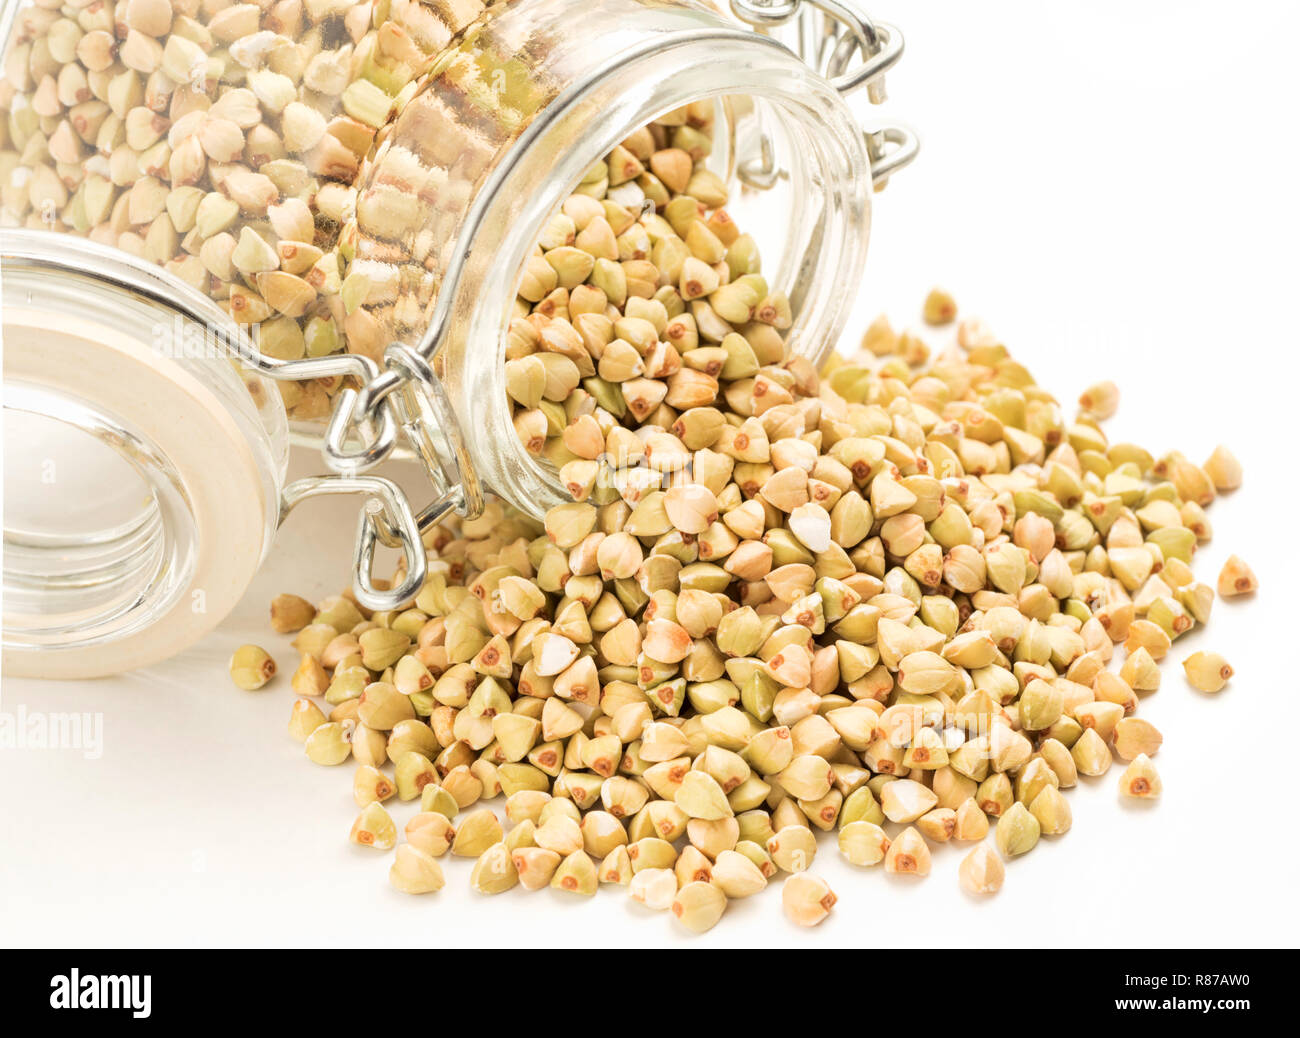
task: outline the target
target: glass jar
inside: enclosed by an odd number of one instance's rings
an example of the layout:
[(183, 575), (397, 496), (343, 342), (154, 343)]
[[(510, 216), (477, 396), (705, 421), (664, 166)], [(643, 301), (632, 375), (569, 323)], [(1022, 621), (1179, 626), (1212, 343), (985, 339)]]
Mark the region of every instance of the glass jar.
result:
[[(9, 675), (72, 678), (114, 673), (158, 662), (201, 638), (235, 606), (269, 552), (281, 517), (300, 500), (324, 493), (363, 493), (398, 524), (407, 543), (419, 544), (420, 532), (393, 483), (376, 476), (311, 478), (285, 482), (290, 435), (283, 405), (270, 380), (231, 359), (253, 349), (219, 307), (164, 270), (91, 241), (39, 231), (6, 230), (0, 272), (0, 310), (3, 314), (5, 471), (4, 666)], [(408, 596), (424, 582), (423, 553), (413, 553)], [(366, 574), (357, 594), (372, 600), (383, 594)]]
[[(121, 671), (182, 649), (221, 619), (249, 582), (285, 509), (316, 493), (361, 493), (372, 499), (359, 522), (355, 592), (372, 608), (393, 608), (420, 588), (426, 568), (419, 535), (453, 510), (474, 515), (488, 489), (535, 516), (567, 497), (554, 468), (516, 437), (505, 387), (504, 345), (523, 269), (546, 222), (576, 187), (611, 175), (605, 158), (638, 127), (667, 118), (687, 145), (709, 130), (699, 166), (733, 189), (726, 208), (776, 263), (763, 274), (791, 299), (790, 348), (818, 361), (835, 345), (866, 255), (872, 186), (911, 158), (916, 140), (897, 128), (864, 134), (842, 95), (861, 85), (879, 102), (882, 75), (902, 51), (898, 31), (871, 23), (839, 0), (732, 0), (729, 10), (696, 0), (276, 0), (239, 4), (215, 0), (38, 0), (9, 10), (0, 137), (0, 224), (21, 229), (4, 233), (6, 377), (6, 423), (21, 442), (40, 442), (56, 470), (77, 475), (72, 485), (42, 499), (42, 471), (28, 459), (8, 476), (5, 556), (6, 664), (16, 672), (70, 675)], [(432, 500), (414, 505), (370, 469), (393, 455), (417, 458), (430, 478)], [(319, 443), (330, 474), (284, 487), (285, 413), (295, 436)], [(378, 542), (404, 549), (405, 580), (380, 589), (369, 574)], [(649, 172), (622, 190), (629, 206), (656, 204)], [(215, 590), (204, 562), (235, 551)], [(89, 483), (67, 461), (102, 454)], [(186, 350), (194, 337), (223, 350)]]

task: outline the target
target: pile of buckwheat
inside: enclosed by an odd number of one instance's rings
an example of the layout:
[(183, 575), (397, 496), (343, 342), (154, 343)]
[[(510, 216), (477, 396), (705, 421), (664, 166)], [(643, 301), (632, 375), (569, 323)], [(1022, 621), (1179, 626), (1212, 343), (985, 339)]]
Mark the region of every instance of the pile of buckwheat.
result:
[[(504, 348), (505, 380), (518, 437), (575, 498), (537, 522), (494, 501), (482, 516), (448, 522), (426, 534), (431, 575), (409, 609), (371, 614), (347, 594), (315, 604), (288, 594), (271, 603), (273, 629), (297, 635), (290, 731), (316, 764), (355, 763), (353, 842), (395, 853), (389, 880), (407, 894), (440, 890), (444, 853), (475, 859), (471, 883), (482, 894), (547, 886), (589, 896), (605, 883), (701, 932), (781, 872), (785, 913), (803, 926), (824, 920), (837, 897), (810, 869), (825, 830), (851, 864), (924, 877), (934, 842), (971, 842), (958, 877), (971, 895), (1000, 890), (1004, 862), (1071, 828), (1067, 789), (1123, 760), (1122, 796), (1158, 797), (1160, 731), (1135, 713), (1176, 639), (1208, 619), (1216, 592), (1192, 573), (1193, 552), (1212, 535), (1204, 507), (1241, 483), (1241, 465), (1221, 446), (1203, 463), (1108, 440), (1098, 424), (1116, 411), (1119, 390), (1107, 381), (1086, 390), (1073, 421), (980, 321), (966, 319), (937, 356), (921, 336), (875, 321), (854, 358), (834, 356), (819, 372), (791, 341), (791, 304), (765, 280), (756, 242), (729, 217), (727, 185), (709, 169), (715, 107), (699, 103), (662, 116), (597, 162), (547, 225), (524, 269)], [(479, 0), (433, 5), (407, 0), (38, 0), (18, 12), (0, 89), (0, 222), (82, 235), (158, 263), (218, 302), (277, 359), (383, 350), (385, 329), (364, 304), (385, 288), (355, 262), (358, 173), (445, 44), (489, 8)], [(323, 418), (340, 380), (277, 384), (292, 418)], [(230, 660), (233, 681), (251, 691), (275, 677), (271, 654), (246, 644)], [(1217, 693), (1233, 673), (1224, 657), (1202, 650), (1182, 661), (1192, 687)], [(1223, 598), (1254, 592), (1255, 574), (1233, 555), (1216, 582)], [(956, 323), (954, 300), (934, 290), (922, 316), (935, 329)], [(386, 802), (419, 802), (401, 841)], [(504, 795), (504, 820), (483, 803)]]
[[(1216, 590), (1193, 575), (1192, 554), (1212, 534), (1203, 506), (1242, 481), (1238, 462), (1222, 447), (1203, 464), (1108, 441), (1098, 423), (1116, 411), (1117, 389), (1108, 382), (1087, 389), (1074, 422), (979, 321), (961, 321), (952, 346), (933, 358), (921, 338), (875, 321), (855, 358), (833, 357), (820, 374), (798, 357), (756, 357), (743, 332), (728, 331), (730, 350), (692, 339), (681, 350), (657, 330), (641, 348), (717, 381), (712, 395), (615, 415), (581, 395), (558, 438), (595, 477), (566, 480), (578, 501), (552, 509), (542, 526), (494, 502), (483, 517), (446, 524), (427, 539), (432, 575), (410, 610), (369, 616), (345, 595), (314, 606), (295, 595), (276, 598), (271, 620), (302, 652), (290, 729), (318, 764), (356, 763), (354, 842), (397, 852), (389, 874), (395, 888), (414, 894), (442, 888), (441, 854), (472, 857), (476, 892), (549, 886), (587, 896), (606, 883), (698, 932), (712, 928), (730, 900), (756, 894), (781, 872), (786, 915), (807, 926), (826, 918), (837, 897), (810, 869), (823, 831), (838, 831), (838, 850), (851, 864), (924, 877), (934, 842), (971, 842), (958, 879), (973, 896), (999, 891), (1007, 860), (1072, 827), (1066, 790), (1122, 761), (1121, 796), (1157, 798), (1160, 731), (1135, 713), (1175, 640), (1209, 617)], [(1233, 670), (1219, 654), (1198, 651), (1183, 661), (1189, 683), (1206, 692), (1222, 690)], [(1217, 579), (1221, 597), (1253, 593), (1256, 577), (1235, 555)], [(273, 666), (265, 652), (246, 646), (235, 657), (257, 686)], [(923, 311), (932, 326), (955, 321), (953, 300), (936, 290)], [(420, 801), (401, 842), (385, 801)], [(481, 802), (505, 795), (504, 821)], [(719, 351), (717, 366), (695, 363), (700, 351)]]

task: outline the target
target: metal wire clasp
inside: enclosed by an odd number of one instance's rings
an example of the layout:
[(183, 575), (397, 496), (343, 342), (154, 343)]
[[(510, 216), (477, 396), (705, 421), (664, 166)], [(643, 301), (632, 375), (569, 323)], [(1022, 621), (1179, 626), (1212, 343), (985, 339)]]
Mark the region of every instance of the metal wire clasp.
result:
[[(286, 362), (265, 356), (243, 335), (233, 341), (242, 361), (265, 376), (282, 381), (343, 375), (356, 379), (360, 387), (340, 390), (321, 443), (322, 456), (332, 474), (300, 479), (283, 489), (280, 518), (303, 500), (330, 494), (364, 495), (367, 499), (360, 515), (354, 557), (354, 586), (358, 600), (369, 609), (388, 610), (400, 609), (419, 592), (427, 575), (427, 557), (421, 537), (454, 510), (463, 515), (475, 515), (483, 508), (483, 492), (468, 457), (453, 410), (427, 360), (397, 342), (386, 351), (384, 369), (364, 355), (344, 354)], [(387, 479), (364, 474), (391, 456), (403, 440), (423, 465), (436, 494), (432, 502), (417, 513), (403, 490)], [(400, 549), (404, 558), (401, 580), (389, 589), (377, 585), (372, 574), (378, 544)]]
[[(364, 494), (367, 499), (359, 519), (354, 568), (354, 588), (358, 601), (367, 608), (378, 610), (395, 610), (410, 601), (422, 588), (427, 575), (427, 559), (418, 522), (403, 491), (389, 480), (380, 477), (336, 474), (303, 478), (290, 484), (282, 491), (281, 517), (302, 501), (313, 497), (337, 494)], [(391, 588), (380, 588), (374, 583), (373, 572), (376, 545), (380, 540), (401, 548), (406, 559), (403, 579)]]
[[(385, 352), (385, 366), (360, 387), (340, 391), (322, 443), (323, 458), (336, 475), (295, 483), (298, 499), (324, 493), (366, 493), (370, 496), (359, 520), (354, 565), (357, 598), (373, 609), (398, 609), (420, 591), (428, 569), (422, 536), (454, 511), (464, 516), (478, 515), (484, 507), (484, 493), (461, 434), (457, 417), (428, 358), (396, 341)], [(389, 458), (400, 441), (422, 466), (435, 495), (417, 514), (407, 495), (389, 481), (361, 474)], [(405, 559), (403, 580), (391, 589), (376, 588), (371, 575), (377, 543), (401, 549)]]
[[(758, 31), (778, 37), (845, 96), (865, 87), (871, 104), (881, 104), (887, 99), (884, 74), (900, 60), (904, 47), (902, 34), (896, 27), (870, 18), (851, 0), (729, 0), (733, 15)], [(911, 162), (919, 151), (919, 139), (905, 127), (895, 124), (864, 130), (872, 171), (873, 185), (882, 189), (890, 176)], [(769, 185), (775, 172), (771, 168), (770, 150), (764, 147), (760, 168), (741, 168), (741, 178), (758, 187)]]

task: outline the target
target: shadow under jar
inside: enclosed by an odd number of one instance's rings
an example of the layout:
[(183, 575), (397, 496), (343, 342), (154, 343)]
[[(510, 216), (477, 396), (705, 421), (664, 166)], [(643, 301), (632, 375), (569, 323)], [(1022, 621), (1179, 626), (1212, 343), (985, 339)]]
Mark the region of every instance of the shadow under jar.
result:
[[(5, 570), (5, 659), (14, 672), (69, 676), (127, 670), (182, 650), (224, 617), (268, 550), (278, 519), (299, 500), (324, 493), (365, 494), (354, 576), (358, 598), (371, 608), (393, 608), (419, 591), (426, 569), (420, 534), (452, 511), (473, 515), (488, 490), (535, 516), (568, 497), (551, 462), (527, 449), (515, 432), (505, 380), (507, 326), (516, 314), (521, 273), (549, 219), (629, 134), (654, 121), (685, 122), (686, 109), (707, 121), (712, 143), (700, 163), (730, 188), (729, 215), (758, 240), (766, 282), (791, 300), (790, 349), (819, 363), (840, 333), (865, 260), (873, 179), (904, 163), (916, 147), (908, 135), (864, 135), (841, 93), (864, 83), (879, 101), (879, 74), (898, 56), (902, 38), (827, 0), (773, 5), (770, 32), (757, 32), (728, 11), (697, 0), (514, 0), (285, 0), (230, 5), (221, 0), (38, 1), (11, 12), (0, 102), (0, 225), (22, 229), (4, 233), (4, 276), (22, 270), (24, 307), (5, 306), (5, 337), (25, 336), (23, 372), (6, 360), (5, 381), (40, 378), (46, 389), (23, 396), (23, 422), (67, 422), (50, 396), (70, 391), (101, 427), (152, 428), (161, 419), (148, 394), (119, 392), (134, 370), (106, 345), (96, 381), (73, 377), (81, 363), (55, 360), (60, 341), (38, 342), (41, 321), (58, 330), (71, 289), (86, 320), (114, 313), (116, 292), (151, 305), (124, 334), (148, 352), (135, 358), (166, 384), (212, 366), (204, 409), (248, 411), (212, 387), (234, 377), (227, 357), (159, 347), (159, 324), (201, 325), (241, 361), (263, 425), (212, 446), (217, 452), (250, 435), (269, 441), (255, 467), (259, 488), (225, 487), (247, 498), (248, 559), (217, 607), (186, 624), (152, 632), (161, 597), (125, 594), (127, 617), (89, 638), (77, 627), (76, 595), (102, 596), (100, 565), (43, 586), (24, 531), (5, 526), (23, 572)], [(191, 510), (185, 540), (200, 557), (221, 521), (202, 465), (176, 465), (157, 435), (143, 454), (118, 435), (94, 438), (152, 487), (152, 460)], [(133, 536), (125, 528), (172, 530), (180, 513), (158, 493), (152, 515), (68, 530), (67, 545)], [(431, 501), (412, 506), (393, 484), (367, 471), (392, 455), (418, 458), (431, 480)], [(320, 443), (329, 474), (284, 486), (284, 412), (296, 437)], [(7, 621), (14, 605), (40, 615), (44, 591), (61, 597), (57, 633), (40, 635)], [(403, 549), (405, 578), (389, 589), (370, 574), (378, 543)], [(40, 501), (39, 472), (24, 470), (5, 487), (11, 502)], [(172, 565), (166, 595), (169, 610), (201, 588)], [(77, 235), (95, 243), (77, 254), (48, 245), (54, 235)], [(731, 5), (755, 23), (766, 6), (749, 0)], [(94, 356), (93, 336), (81, 335), (81, 349)]]

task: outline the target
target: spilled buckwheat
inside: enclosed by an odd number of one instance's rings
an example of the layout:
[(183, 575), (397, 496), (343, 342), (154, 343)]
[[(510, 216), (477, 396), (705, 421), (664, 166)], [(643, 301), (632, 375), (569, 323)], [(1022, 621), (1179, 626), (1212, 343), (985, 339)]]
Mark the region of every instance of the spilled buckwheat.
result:
[[(1213, 584), (1193, 575), (1193, 552), (1212, 535), (1205, 507), (1242, 483), (1242, 465), (1222, 446), (1203, 463), (1108, 440), (1099, 425), (1119, 408), (1119, 386), (1100, 380), (1084, 390), (1073, 422), (980, 321), (960, 320), (954, 297), (936, 288), (922, 304), (923, 322), (956, 338), (936, 356), (922, 337), (875, 321), (855, 357), (835, 357), (819, 371), (790, 348), (791, 302), (765, 280), (757, 245), (727, 214), (728, 187), (709, 167), (715, 106), (700, 102), (663, 115), (596, 162), (544, 229), (522, 272), (504, 346), (505, 383), (517, 436), (575, 498), (537, 523), (494, 502), (484, 515), (429, 531), (430, 577), (411, 608), (373, 615), (342, 595), (318, 605), (284, 594), (271, 604), (273, 630), (297, 634), (290, 733), (319, 765), (356, 761), (357, 843), (386, 850), (397, 834), (384, 802), (420, 802), (389, 873), (396, 889), (417, 894), (442, 888), (441, 855), (475, 857), (472, 886), (483, 894), (548, 886), (582, 896), (616, 884), (698, 932), (782, 870), (785, 909), (798, 923), (819, 923), (837, 899), (808, 869), (821, 831), (838, 829), (845, 859), (916, 879), (931, 871), (931, 843), (973, 842), (961, 879), (970, 892), (995, 892), (1004, 876), (984, 837), (1012, 856), (1072, 826), (1063, 791), (1125, 759), (1124, 796), (1157, 797), (1159, 731), (1132, 716), (1176, 640), (1207, 620), (1216, 597), (1250, 597), (1259, 583), (1246, 561), (1232, 555)], [(399, 208), (358, 194), (357, 175), (448, 40), (486, 11), (484, 0), (442, 4), (356, 0), (122, 0), (115, 4), (37, 0), (18, 9), (0, 84), (0, 224), (73, 232), (156, 263), (215, 300), (276, 359), (383, 353), (388, 274), (358, 246), (358, 209), (405, 234)], [(291, 418), (323, 418), (342, 379), (276, 384)], [(252, 692), (276, 675), (269, 652), (247, 644), (230, 659), (232, 681)], [(1192, 686), (1217, 693), (1233, 674), (1225, 657), (1203, 650), (1182, 661)], [(458, 64), (466, 104), (477, 105), (498, 67)], [(505, 794), (504, 819), (476, 804)]]
[[(368, 613), (346, 595), (324, 601), (313, 616), (277, 598), (275, 624), (301, 623), (294, 645), (326, 673), (322, 711), (295, 705), (290, 729), (319, 764), (357, 758), (356, 799), (375, 818), (381, 797), (420, 802), (391, 876), (400, 891), (437, 890), (443, 853), (476, 857), (471, 886), (482, 894), (549, 886), (581, 897), (615, 885), (694, 932), (715, 926), (730, 900), (760, 893), (780, 871), (786, 915), (808, 926), (826, 918), (838, 898), (810, 869), (823, 831), (835, 831), (845, 860), (918, 883), (942, 842), (968, 843), (959, 882), (975, 895), (998, 891), (1007, 859), (1072, 828), (1066, 790), (1126, 759), (1123, 795), (1154, 797), (1162, 788), (1151, 759), (1163, 736), (1135, 711), (1175, 641), (1208, 619), (1216, 591), (1192, 573), (1193, 553), (1211, 535), (1203, 506), (1239, 479), (1239, 465), (1220, 447), (1209, 473), (1182, 456), (1109, 441), (1097, 422), (1118, 405), (1111, 383), (1091, 387), (1074, 422), (979, 321), (963, 320), (942, 352), (878, 319), (855, 357), (834, 356), (820, 372), (785, 344), (787, 303), (760, 281), (757, 255), (731, 225), (713, 180), (699, 181), (703, 129), (683, 110), (618, 147), (551, 223), (521, 282), (521, 303), (507, 345), (508, 382), (520, 435), (560, 472), (574, 499), (537, 522), (493, 500), (481, 517), (449, 521), (426, 535), (431, 575), (412, 606), (396, 613)], [(1200, 653), (1186, 669), (1201, 687), (1208, 667)]]

